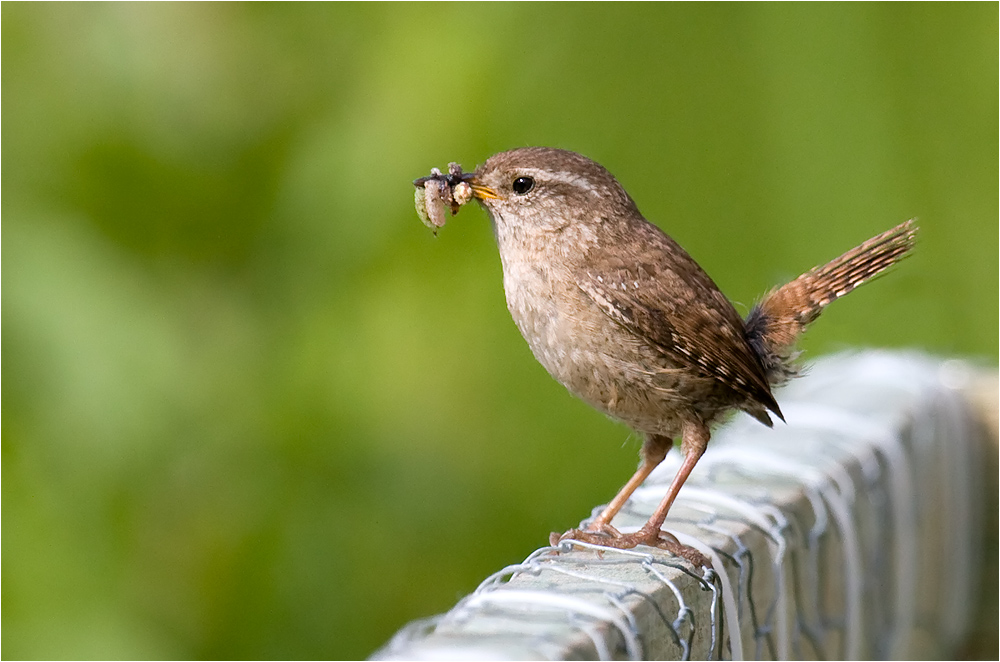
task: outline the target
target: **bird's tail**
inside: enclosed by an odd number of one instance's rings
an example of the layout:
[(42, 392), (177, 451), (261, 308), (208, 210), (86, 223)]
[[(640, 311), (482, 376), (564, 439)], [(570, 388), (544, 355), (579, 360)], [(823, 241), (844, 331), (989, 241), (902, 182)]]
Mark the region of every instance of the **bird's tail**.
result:
[(917, 229), (912, 219), (865, 242), (823, 266), (817, 267), (767, 294), (751, 311), (746, 320), (747, 339), (760, 358), (770, 383), (780, 383), (795, 375), (793, 364), (795, 342), (808, 325), (817, 318), (825, 306), (848, 293), (902, 259), (914, 246)]

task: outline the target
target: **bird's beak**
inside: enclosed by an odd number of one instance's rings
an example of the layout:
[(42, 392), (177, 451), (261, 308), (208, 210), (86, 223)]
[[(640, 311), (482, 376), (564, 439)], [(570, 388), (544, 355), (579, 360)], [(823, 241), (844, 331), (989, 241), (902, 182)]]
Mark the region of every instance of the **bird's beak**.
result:
[(489, 187), (478, 182), (477, 181), (473, 172), (463, 177), (464, 180), (470, 184), (474, 197), (483, 200), (499, 199), (499, 197), (494, 190)]
[(499, 199), (499, 196), (490, 188), (486, 186), (477, 184), (470, 184), (475, 197), (484, 200), (495, 199)]

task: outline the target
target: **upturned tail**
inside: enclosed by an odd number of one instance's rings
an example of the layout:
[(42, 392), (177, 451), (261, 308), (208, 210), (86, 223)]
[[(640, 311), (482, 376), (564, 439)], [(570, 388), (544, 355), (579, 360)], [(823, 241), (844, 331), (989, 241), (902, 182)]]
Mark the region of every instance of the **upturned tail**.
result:
[(817, 267), (783, 286), (769, 292), (751, 311), (746, 320), (747, 339), (760, 358), (770, 384), (780, 384), (796, 374), (792, 361), (795, 357), (794, 345), (807, 326), (817, 318), (825, 306), (848, 293), (902, 259), (914, 246), (917, 229), (912, 219), (886, 232), (874, 237), (823, 266)]

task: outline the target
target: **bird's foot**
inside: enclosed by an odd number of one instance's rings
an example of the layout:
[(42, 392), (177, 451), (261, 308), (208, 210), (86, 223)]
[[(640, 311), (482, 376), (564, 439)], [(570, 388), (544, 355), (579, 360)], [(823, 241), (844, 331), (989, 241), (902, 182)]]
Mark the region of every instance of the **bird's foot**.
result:
[(712, 568), (708, 558), (693, 547), (681, 543), (671, 533), (645, 526), (633, 533), (623, 534), (608, 524), (602, 524), (590, 530), (573, 529), (562, 534), (553, 532), (550, 536), (550, 544), (554, 546), (564, 540), (577, 540), (591, 544), (619, 549), (631, 549), (641, 544), (666, 550), (688, 561), (697, 567)]

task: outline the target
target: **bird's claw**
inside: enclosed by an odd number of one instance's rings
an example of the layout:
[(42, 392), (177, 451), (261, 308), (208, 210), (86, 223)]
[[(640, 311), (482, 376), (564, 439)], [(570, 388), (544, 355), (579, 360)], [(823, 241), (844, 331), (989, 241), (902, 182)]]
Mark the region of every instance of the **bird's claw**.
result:
[(688, 561), (697, 567), (712, 568), (711, 563), (707, 557), (693, 547), (681, 543), (670, 533), (660, 530), (644, 527), (633, 533), (623, 534), (609, 524), (603, 524), (588, 530), (573, 529), (562, 534), (552, 532), (549, 539), (551, 545), (555, 546), (565, 540), (576, 540), (600, 546), (618, 549), (631, 549), (639, 545), (645, 545), (665, 550)]

